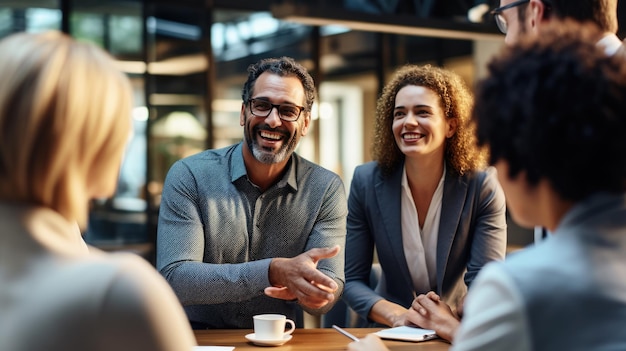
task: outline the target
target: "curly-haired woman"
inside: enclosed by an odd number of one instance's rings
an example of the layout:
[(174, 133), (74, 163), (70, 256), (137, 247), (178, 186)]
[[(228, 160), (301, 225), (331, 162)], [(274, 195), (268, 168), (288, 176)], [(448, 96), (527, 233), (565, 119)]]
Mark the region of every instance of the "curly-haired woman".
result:
[[(348, 204), (349, 209), (347, 231), (345, 300), (363, 319), (387, 326), (414, 324), (437, 331), (440, 336), (450, 340), (458, 323), (456, 308), (480, 269), (489, 261), (504, 259), (506, 247), (505, 199), (494, 170), (485, 168), (486, 154), (477, 146), (470, 118), (473, 99), (462, 78), (450, 71), (429, 65), (421, 66), (408, 65), (399, 69), (384, 89), (377, 106), (376, 130), (373, 153), (376, 161), (357, 167), (352, 180)], [(375, 290), (369, 286), (369, 278), (375, 250), (384, 275)], [(407, 314), (413, 305), (416, 310), (409, 321)]]

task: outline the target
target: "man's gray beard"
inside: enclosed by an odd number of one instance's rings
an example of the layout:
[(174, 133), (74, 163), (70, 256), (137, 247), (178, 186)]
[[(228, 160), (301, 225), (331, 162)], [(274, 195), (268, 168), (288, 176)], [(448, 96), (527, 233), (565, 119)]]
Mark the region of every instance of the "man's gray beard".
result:
[(296, 146), (296, 139), (292, 137), (287, 144), (283, 144), (277, 153), (269, 152), (262, 149), (256, 142), (253, 138), (246, 134), (246, 142), (254, 157), (260, 162), (266, 164), (271, 164), (283, 162), (285, 160), (295, 151)]
[(285, 161), (295, 150), (297, 146), (296, 134), (298, 130), (294, 131), (287, 144), (283, 143), (278, 152), (266, 151), (257, 143), (255, 137), (261, 129), (260, 127), (254, 127), (251, 134), (250, 131), (249, 121), (246, 121), (246, 127), (244, 130), (244, 139), (249, 149), (256, 160), (264, 164), (273, 164)]
[(263, 150), (259, 145), (253, 142), (249, 142), (248, 144), (251, 150), (254, 157), (260, 162), (266, 164), (270, 164), (279, 163), (285, 160), (288, 156), (288, 145), (283, 145), (277, 153), (268, 152)]

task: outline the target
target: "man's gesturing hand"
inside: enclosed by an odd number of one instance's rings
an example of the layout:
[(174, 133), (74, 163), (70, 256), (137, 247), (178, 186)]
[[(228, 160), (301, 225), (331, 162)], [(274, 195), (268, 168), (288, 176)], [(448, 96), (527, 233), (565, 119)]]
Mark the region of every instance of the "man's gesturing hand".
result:
[(322, 259), (333, 257), (339, 253), (341, 247), (337, 246), (330, 248), (316, 248), (312, 249), (292, 258), (275, 258), (271, 260), (269, 271), (269, 280), (272, 285), (264, 290), (266, 295), (275, 298), (286, 300), (292, 300), (297, 299), (301, 305), (314, 309), (319, 309), (335, 299), (334, 293), (338, 288), (337, 284), (329, 277), (317, 269), (317, 263)]

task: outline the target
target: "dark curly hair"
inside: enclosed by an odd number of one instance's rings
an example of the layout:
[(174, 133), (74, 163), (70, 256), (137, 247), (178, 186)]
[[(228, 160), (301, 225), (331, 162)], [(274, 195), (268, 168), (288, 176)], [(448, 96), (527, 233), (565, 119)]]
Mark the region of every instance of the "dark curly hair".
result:
[(446, 119), (458, 119), (457, 126), (454, 136), (446, 140), (445, 151), (445, 158), (449, 166), (460, 175), (479, 169), (485, 165), (486, 155), (478, 148), (475, 138), (474, 130), (470, 117), (473, 100), (471, 94), (462, 78), (451, 71), (428, 65), (421, 66), (407, 65), (400, 68), (390, 82), (384, 87), (383, 92), (377, 103), (373, 155), (383, 173), (387, 176), (404, 161), (404, 155), (396, 144), (392, 130), (393, 117), (396, 95), (401, 88), (410, 85), (420, 86), (430, 89), (439, 96)]
[(256, 81), (261, 74), (267, 71), (280, 76), (294, 76), (299, 79), (303, 86), (305, 95), (305, 110), (310, 112), (316, 95), (316, 90), (313, 79), (305, 68), (290, 57), (282, 57), (278, 58), (271, 58), (263, 59), (253, 64), (248, 67), (248, 77), (243, 87), (242, 94), (243, 103), (247, 103), (251, 97), (254, 86)]
[(623, 192), (626, 188), (626, 144), (624, 138), (626, 128), (626, 62), (606, 55), (595, 44), (600, 31), (594, 24), (581, 25), (571, 21), (555, 22), (542, 29), (538, 38), (524, 38), (516, 45), (504, 50), (488, 64), (489, 76), (479, 83), (473, 116), (476, 121), (479, 144), (489, 146), (491, 164), (504, 159), (509, 165), (509, 177), (513, 178), (524, 171), (530, 185), (536, 185), (540, 179), (547, 179), (558, 194), (565, 200), (578, 201), (595, 192)]

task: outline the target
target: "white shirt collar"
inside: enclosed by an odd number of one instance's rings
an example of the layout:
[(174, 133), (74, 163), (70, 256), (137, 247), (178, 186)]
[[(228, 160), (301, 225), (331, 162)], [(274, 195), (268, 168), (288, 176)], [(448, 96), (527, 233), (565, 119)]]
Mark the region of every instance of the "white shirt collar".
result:
[(603, 48), (606, 55), (613, 56), (622, 45), (622, 41), (613, 33), (606, 33), (597, 43), (597, 45)]

